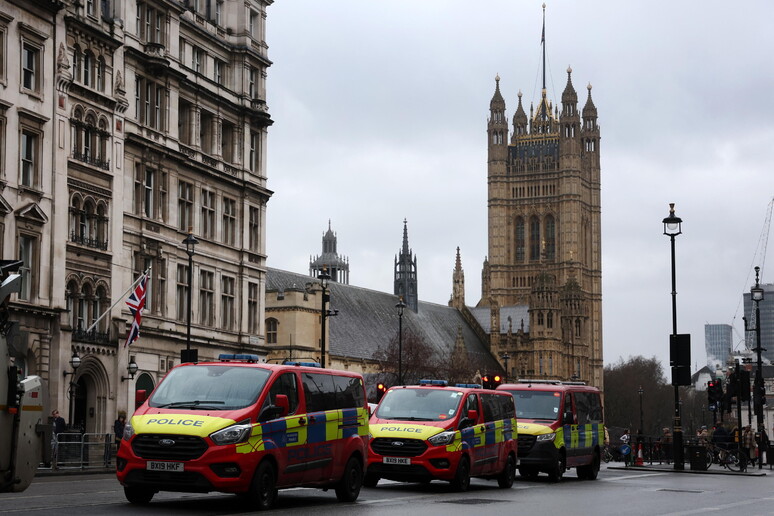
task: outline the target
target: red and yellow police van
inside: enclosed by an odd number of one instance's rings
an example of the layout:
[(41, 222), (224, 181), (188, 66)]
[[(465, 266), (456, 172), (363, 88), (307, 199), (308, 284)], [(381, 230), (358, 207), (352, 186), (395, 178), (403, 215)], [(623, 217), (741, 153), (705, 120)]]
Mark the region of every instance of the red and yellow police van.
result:
[(323, 369), (311, 363), (260, 364), (256, 355), (221, 355), (219, 362), (186, 363), (173, 368), (128, 422), (117, 455), (117, 476), (130, 503), (148, 504), (157, 491), (202, 492), (218, 491), (239, 494), (258, 509), (269, 509), (277, 499), (277, 489), (298, 486), (334, 488), (339, 501), (354, 501), (359, 495), (367, 453), (368, 433), (368, 410), (362, 375), (355, 373)]
[(601, 449), (604, 444), (604, 433), (603, 410), (600, 390), (580, 382), (565, 382), (545, 380), (521, 380), (516, 384), (503, 384), (497, 387), (497, 391), (510, 393), (514, 397), (518, 422), (518, 434), (519, 472), (522, 476), (535, 477), (541, 472), (547, 473), (552, 481), (558, 482), (568, 468), (577, 468), (578, 478), (592, 480), (596, 479), (600, 466)]
[(468, 384), (450, 387), (442, 380), (422, 380), (419, 385), (391, 387), (384, 395), (370, 420), (371, 438), (364, 486), (373, 487), (382, 478), (400, 481), (426, 482), (435, 479), (449, 481), (456, 491), (468, 490), (471, 476), (497, 480), (500, 487), (510, 488), (513, 484), (517, 462), (516, 420), (513, 398), (505, 393), (483, 389), (478, 385)]

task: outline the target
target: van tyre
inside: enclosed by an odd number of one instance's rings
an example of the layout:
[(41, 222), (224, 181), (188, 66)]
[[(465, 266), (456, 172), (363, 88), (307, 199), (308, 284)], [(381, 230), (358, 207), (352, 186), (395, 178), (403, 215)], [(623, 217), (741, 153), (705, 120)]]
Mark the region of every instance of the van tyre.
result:
[(278, 491), (276, 485), (276, 474), (274, 466), (270, 462), (265, 460), (258, 467), (253, 477), (249, 492), (245, 497), (252, 508), (260, 510), (269, 510), (275, 503), (278, 496)]
[(549, 477), (549, 481), (556, 483), (561, 481), (563, 475), (566, 469), (566, 460), (563, 452), (559, 452), (558, 457), (555, 464), (553, 469), (548, 473)]
[(338, 500), (342, 502), (352, 502), (357, 500), (363, 481), (363, 469), (361, 463), (357, 458), (353, 456), (347, 462), (344, 473), (341, 480), (335, 487), (335, 492)]
[(594, 480), (597, 478), (600, 467), (600, 457), (598, 452), (595, 452), (593, 456), (592, 463), (587, 465), (581, 466), (577, 468), (578, 477), (584, 480)]
[(497, 478), (499, 488), (511, 488), (514, 482), (516, 470), (516, 466), (515, 461), (513, 455), (509, 455), (503, 470)]
[(135, 486), (125, 486), (124, 489), (125, 496), (131, 504), (144, 505), (150, 503), (155, 493), (153, 490), (147, 488)]
[(370, 488), (376, 487), (380, 479), (381, 478), (373, 474), (366, 473), (363, 480), (363, 486)]
[(461, 492), (467, 491), (470, 485), (470, 465), (468, 457), (464, 456), (460, 459), (454, 479), (451, 482), (451, 486), (454, 491)]

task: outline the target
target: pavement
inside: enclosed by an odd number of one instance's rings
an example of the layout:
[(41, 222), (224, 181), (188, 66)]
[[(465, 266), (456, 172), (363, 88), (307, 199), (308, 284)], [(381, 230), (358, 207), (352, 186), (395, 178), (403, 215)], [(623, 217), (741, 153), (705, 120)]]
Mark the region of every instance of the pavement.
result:
[(757, 467), (749, 466), (746, 472), (735, 472), (715, 464), (705, 470), (693, 469), (690, 468), (690, 463), (686, 463), (683, 470), (676, 470), (673, 464), (645, 464), (641, 466), (632, 466), (620, 465), (622, 466), (608, 465), (607, 469), (633, 471), (640, 471), (638, 472), (650, 471), (667, 472), (679, 474), (721, 475), (736, 476), (766, 476), (774, 473), (771, 469), (772, 466), (768, 466), (764, 465), (764, 468), (759, 470)]

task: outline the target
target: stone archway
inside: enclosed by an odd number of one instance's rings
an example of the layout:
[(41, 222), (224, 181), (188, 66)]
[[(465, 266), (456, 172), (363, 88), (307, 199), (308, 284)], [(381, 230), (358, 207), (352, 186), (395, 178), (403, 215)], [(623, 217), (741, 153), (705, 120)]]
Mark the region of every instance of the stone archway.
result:
[(109, 394), (109, 380), (104, 366), (98, 357), (94, 355), (87, 355), (82, 358), (77, 377), (74, 381), (75, 389), (73, 400), (73, 415), (70, 424), (77, 429), (81, 429), (87, 433), (108, 433), (112, 431), (109, 424), (114, 418), (114, 414), (107, 414), (107, 402)]

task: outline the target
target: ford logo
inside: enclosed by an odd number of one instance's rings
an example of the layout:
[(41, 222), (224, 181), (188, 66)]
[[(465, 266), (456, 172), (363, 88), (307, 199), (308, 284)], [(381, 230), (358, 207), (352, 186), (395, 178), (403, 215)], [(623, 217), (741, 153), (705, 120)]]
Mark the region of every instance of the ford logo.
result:
[(405, 444), (401, 441), (393, 441), (391, 444), (392, 446), (399, 447), (403, 446)]
[(176, 443), (175, 442), (173, 439), (164, 438), (166, 439), (160, 439), (159, 441), (159, 445), (167, 447), (172, 446)]

